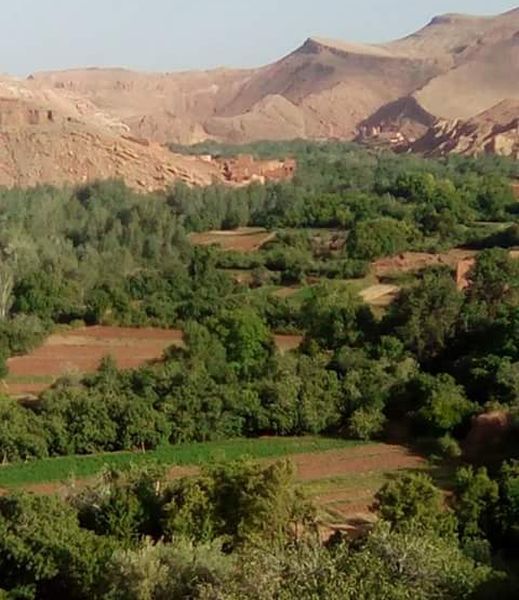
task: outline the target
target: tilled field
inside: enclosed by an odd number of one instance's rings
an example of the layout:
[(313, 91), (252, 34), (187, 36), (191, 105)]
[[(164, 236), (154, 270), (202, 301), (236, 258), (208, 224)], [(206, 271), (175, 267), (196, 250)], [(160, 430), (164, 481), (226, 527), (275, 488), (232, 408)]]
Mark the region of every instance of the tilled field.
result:
[[(68, 374), (81, 374), (94, 372), (104, 357), (109, 355), (114, 358), (119, 368), (131, 369), (160, 358), (165, 350), (172, 345), (182, 346), (182, 331), (153, 328), (129, 328), (97, 326), (77, 329), (62, 333), (51, 335), (42, 346), (27, 355), (8, 359), (9, 376), (4, 384), (4, 390), (8, 395), (17, 396), (36, 395), (48, 387), (59, 377)], [(303, 339), (299, 335), (276, 335), (275, 340), (280, 350), (284, 352), (297, 348)]]
[[(339, 530), (355, 532), (361, 530), (375, 519), (372, 509), (375, 495), (382, 485), (397, 473), (406, 470), (426, 469), (428, 465), (427, 460), (404, 446), (378, 443), (373, 443), (334, 450), (300, 453), (287, 456), (295, 465), (297, 480), (301, 483), (306, 494), (318, 508), (320, 521), (324, 535)], [(23, 485), (25, 490), (41, 494), (65, 492), (67, 488), (62, 481)], [(198, 466), (183, 465), (171, 467), (169, 471), (169, 478), (173, 479), (195, 475), (200, 471)], [(80, 488), (93, 482), (95, 478), (91, 478), (76, 480), (75, 487)], [(271, 463), (273, 458), (264, 460)]]
[(182, 332), (175, 330), (168, 330), (152, 328), (141, 329), (98, 326), (78, 329), (50, 336), (42, 346), (25, 356), (11, 358), (8, 362), (9, 374), (7, 381), (7, 392), (12, 395), (35, 394), (46, 388), (57, 378), (68, 373), (86, 373), (95, 371), (103, 358), (108, 355), (112, 356), (120, 368), (135, 368), (147, 362), (161, 357), (165, 349), (174, 344), (182, 344)]

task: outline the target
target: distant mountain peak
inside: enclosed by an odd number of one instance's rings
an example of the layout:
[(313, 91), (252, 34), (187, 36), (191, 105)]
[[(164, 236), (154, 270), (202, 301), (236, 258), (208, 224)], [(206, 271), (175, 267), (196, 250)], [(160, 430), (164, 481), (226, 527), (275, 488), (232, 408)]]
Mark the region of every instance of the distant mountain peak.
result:
[(430, 21), (430, 25), (435, 25), (452, 24), (464, 22), (471, 22), (488, 19), (489, 17), (461, 14), (463, 13), (449, 13), (445, 14), (436, 16)]
[(392, 56), (392, 53), (388, 49), (381, 45), (360, 43), (356, 42), (350, 42), (339, 40), (312, 36), (306, 40), (302, 47), (304, 49), (312, 51), (312, 50), (329, 49), (346, 53), (377, 56)]

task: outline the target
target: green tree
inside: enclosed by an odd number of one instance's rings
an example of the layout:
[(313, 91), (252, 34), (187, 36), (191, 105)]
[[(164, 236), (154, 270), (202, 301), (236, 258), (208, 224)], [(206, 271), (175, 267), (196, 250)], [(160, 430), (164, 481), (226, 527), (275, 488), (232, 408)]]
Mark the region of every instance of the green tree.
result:
[(311, 289), (311, 295), (304, 303), (301, 310), (302, 318), (308, 340), (314, 340), (325, 348), (336, 349), (345, 345), (354, 345), (370, 334), (373, 328), (373, 317), (369, 308), (361, 303), (357, 296), (348, 288), (332, 283), (325, 283)]
[(281, 461), (267, 467), (245, 461), (239, 461), (207, 468), (200, 477), (180, 480), (171, 485), (166, 495), (168, 499), (164, 509), (164, 530), (169, 539), (178, 534), (205, 541), (226, 535), (234, 544), (242, 544), (253, 540), (274, 543), (297, 534), (297, 525), (304, 522), (311, 523), (313, 516), (313, 510), (303, 499), (293, 482), (294, 472), (291, 463)]
[(378, 218), (380, 219), (361, 221), (355, 225), (348, 236), (347, 245), (348, 254), (354, 258), (370, 260), (386, 256), (393, 256), (411, 248), (419, 238), (419, 232), (411, 224), (390, 218)]
[(233, 556), (222, 552), (221, 541), (206, 544), (194, 543), (185, 539), (177, 538), (174, 545), (161, 543), (155, 544), (148, 542), (134, 549), (118, 550), (107, 565), (106, 578), (108, 582), (107, 597), (116, 600), (146, 600), (157, 598), (207, 598), (212, 597), (225, 598), (225, 592), (228, 588), (236, 571), (236, 561)]
[(454, 508), (459, 522), (461, 535), (468, 538), (488, 535), (491, 531), (492, 519), (496, 509), (499, 496), (499, 488), (497, 483), (491, 480), (485, 468), (475, 470), (471, 467), (463, 467), (456, 473), (456, 482)]
[(352, 414), (349, 420), (349, 432), (354, 438), (366, 441), (373, 439), (382, 433), (386, 422), (386, 418), (382, 410), (377, 407), (374, 406), (370, 407), (362, 407), (355, 410)]
[(455, 332), (457, 323), (463, 300), (462, 295), (457, 291), (455, 283), (451, 275), (443, 271), (432, 270), (426, 273), (421, 280), (410, 288), (402, 290), (399, 296), (389, 309), (385, 321), (385, 326), (390, 332), (395, 332), (404, 343), (406, 347), (418, 356), (419, 360), (424, 361), (435, 357), (442, 352)]
[(227, 359), (231, 366), (240, 377), (246, 378), (259, 375), (263, 372), (274, 350), (273, 338), (263, 319), (253, 310), (248, 308), (225, 312), (213, 327), (226, 350)]
[(434, 433), (445, 433), (453, 430), (476, 411), (474, 404), (468, 400), (462, 387), (458, 385), (452, 376), (445, 374), (434, 375), (422, 374), (411, 382), (409, 391), (411, 399), (414, 398), (418, 405), (415, 412), (418, 421)]
[(71, 498), (71, 504), (76, 509), (81, 526), (92, 531), (101, 536), (110, 536), (119, 540), (125, 547), (133, 545), (146, 536), (158, 539), (163, 535), (160, 523), (163, 499), (162, 495), (164, 475), (163, 469), (152, 464), (143, 468), (131, 466), (121, 471), (107, 469), (101, 474), (97, 483), (84, 489)]
[(395, 529), (405, 531), (417, 528), (433, 531), (437, 534), (441, 533), (449, 537), (454, 533), (455, 521), (444, 505), (442, 493), (434, 484), (432, 480), (428, 475), (421, 473), (411, 473), (402, 475), (386, 483), (375, 496), (375, 507), (382, 520), (389, 522)]
[(519, 287), (519, 266), (517, 262), (511, 259), (507, 250), (497, 249), (483, 250), (478, 256), (474, 266), (469, 273), (469, 285), (467, 297), (467, 302), (480, 307), (484, 315), (492, 319), (496, 317), (499, 306), (504, 303), (511, 302), (516, 298)]
[(348, 575), (350, 598), (365, 600), (389, 598), (393, 600), (412, 599), (426, 600), (439, 599), (468, 599), (474, 597), (484, 585), (494, 585), (500, 581), (500, 576), (489, 567), (481, 565), (465, 555), (453, 539), (439, 535), (433, 529), (425, 530), (421, 527), (409, 527), (404, 530), (392, 530), (385, 524), (380, 524), (368, 538), (361, 550), (350, 554), (343, 567)]
[(38, 419), (33, 412), (21, 406), (17, 401), (2, 397), (0, 404), (0, 451), (3, 464), (13, 461), (45, 457), (48, 451), (44, 432)]
[(102, 598), (103, 580), (103, 570), (115, 548), (109, 539), (101, 539), (79, 528), (76, 512), (58, 497), (21, 494), (0, 498), (0, 567), (2, 586), (6, 589), (15, 591), (21, 588), (30, 597), (48, 599), (60, 597), (75, 598)]
[(499, 491), (499, 502), (497, 510), (497, 520), (500, 531), (500, 543), (509, 548), (516, 548), (519, 541), (519, 461), (515, 460), (506, 462), (502, 465), (498, 479)]

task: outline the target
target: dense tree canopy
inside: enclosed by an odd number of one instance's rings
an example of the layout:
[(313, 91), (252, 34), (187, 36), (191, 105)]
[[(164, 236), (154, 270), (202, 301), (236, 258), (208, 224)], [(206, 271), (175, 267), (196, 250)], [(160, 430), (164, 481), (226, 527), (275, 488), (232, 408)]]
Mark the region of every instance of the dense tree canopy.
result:
[[(36, 348), (50, 331), (79, 324), (179, 327), (184, 331), (184, 344), (167, 350), (162, 359), (130, 371), (121, 370), (106, 357), (95, 374), (62, 377), (30, 404), (3, 398), (0, 409), (0, 449), (2, 463), (126, 450), (144, 452), (168, 444), (271, 435), (327, 434), (364, 440), (383, 438), (395, 423), (417, 444), (427, 435), (453, 468), (463, 459), (461, 443), (474, 417), (491, 410), (509, 416), (510, 428), (498, 449), (500, 459), (516, 456), (519, 385), (519, 270), (507, 249), (517, 244), (517, 210), (508, 179), (519, 174), (516, 163), (491, 157), (474, 160), (456, 157), (434, 161), (357, 148), (346, 144), (294, 142), (288, 145), (260, 145), (252, 150), (260, 155), (295, 154), (299, 165), (294, 181), (236, 188), (175, 186), (162, 195), (136, 195), (118, 182), (93, 183), (80, 189), (0, 190), (0, 373), (5, 376), (7, 358)], [(386, 483), (375, 502), (382, 522), (355, 542), (337, 539), (323, 545), (316, 536), (316, 513), (294, 484), (292, 467), (284, 463), (259, 466), (248, 462), (216, 466), (178, 481), (165, 481), (160, 469), (105, 473), (100, 483), (65, 498), (13, 494), (0, 497), (0, 584), (5, 598), (222, 598), (266, 598), (394, 599), (485, 598), (489, 589), (512, 599), (514, 581), (490, 567), (490, 557), (512, 553), (518, 542), (519, 479), (516, 461), (479, 470), (466, 466), (458, 471), (448, 502), (426, 474), (410, 474)], [(467, 290), (458, 291), (451, 268), (428, 268), (419, 273), (377, 275), (372, 260), (408, 251), (447, 250), (461, 244), (480, 250), (468, 275)], [(275, 234), (256, 252), (193, 246), (190, 233), (257, 225)], [(368, 306), (357, 292), (373, 284), (390, 282), (399, 288), (392, 306)], [(300, 334), (304, 341), (298, 350), (277, 349), (274, 334), (282, 331)]]

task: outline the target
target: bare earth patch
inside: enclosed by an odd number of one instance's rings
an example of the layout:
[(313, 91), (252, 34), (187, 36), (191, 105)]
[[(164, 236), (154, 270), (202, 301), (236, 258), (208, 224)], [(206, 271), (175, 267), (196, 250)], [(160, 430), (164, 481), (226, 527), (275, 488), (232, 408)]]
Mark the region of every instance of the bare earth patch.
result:
[(379, 284), (368, 287), (359, 293), (364, 302), (373, 306), (389, 306), (398, 294), (400, 290), (399, 286), (383, 284)]
[[(322, 452), (295, 454), (288, 458), (295, 466), (298, 481), (302, 483), (307, 493), (320, 510), (324, 528), (339, 529), (358, 528), (357, 521), (371, 521), (375, 518), (370, 509), (373, 503), (375, 494), (384, 482), (395, 473), (408, 469), (421, 469), (427, 467), (427, 461), (422, 457), (413, 453), (403, 446), (384, 444), (367, 444), (354, 447)], [(50, 482), (23, 486), (25, 490), (41, 494), (60, 493), (66, 491), (67, 485), (62, 482)], [(167, 476), (171, 479), (196, 475), (201, 470), (196, 466), (174, 466), (169, 469)], [(93, 482), (95, 478), (75, 480), (74, 485), (79, 489)]]
[(445, 265), (454, 268), (460, 261), (473, 258), (477, 255), (476, 251), (460, 249), (456, 248), (444, 253), (438, 254), (418, 252), (408, 252), (392, 257), (383, 258), (374, 262), (372, 266), (377, 277), (381, 277), (392, 274), (396, 272), (409, 272), (418, 271), (431, 266), (440, 265)]
[(208, 245), (217, 245), (224, 250), (232, 250), (246, 252), (253, 252), (258, 250), (264, 245), (275, 238), (276, 234), (272, 232), (269, 232), (262, 228), (245, 227), (229, 231), (213, 231), (191, 234), (189, 238), (192, 244), (201, 246)]
[(296, 466), (299, 479), (303, 481), (312, 481), (318, 479), (324, 479), (356, 473), (392, 471), (396, 469), (420, 467), (426, 463), (423, 457), (412, 453), (404, 447), (395, 445), (379, 444), (365, 445), (347, 449), (313, 454), (294, 455), (293, 460)]
[(275, 335), (274, 337), (276, 345), (281, 352), (286, 352), (298, 349), (301, 344), (303, 340), (303, 335)]
[(298, 455), (292, 458), (296, 465), (298, 475), (307, 493), (319, 510), (320, 533), (324, 540), (338, 530), (351, 536), (357, 536), (377, 519), (372, 509), (376, 493), (389, 478), (400, 471), (411, 469), (421, 469), (427, 467), (427, 460), (402, 446), (383, 444), (371, 444), (345, 450), (325, 452), (320, 454)]
[[(128, 369), (137, 367), (147, 362), (160, 358), (165, 350), (172, 345), (180, 345), (182, 341), (182, 332), (178, 330), (169, 330), (150, 328), (138, 329), (100, 326), (74, 330), (50, 336), (43, 345), (28, 355), (8, 359), (9, 377), (7, 384), (7, 392), (12, 395), (35, 394), (49, 386), (52, 380), (68, 373), (86, 373), (95, 371), (104, 357), (109, 355), (114, 358), (119, 368)], [(47, 377), (50, 381), (36, 381)]]
[[(460, 248), (454, 248), (444, 253), (408, 252), (395, 256), (382, 258), (372, 263), (372, 270), (379, 282), (383, 282), (385, 278), (403, 273), (416, 273), (427, 268), (435, 266), (445, 266), (456, 271), (456, 279), (459, 290), (465, 289), (468, 284), (467, 275), (479, 253), (475, 250), (471, 250)], [(392, 303), (399, 291), (396, 286), (375, 285), (363, 290), (360, 294), (367, 303), (374, 307), (385, 307)], [(519, 259), (519, 250), (513, 249), (508, 252), (512, 259)], [(383, 293), (386, 287), (387, 292)]]

